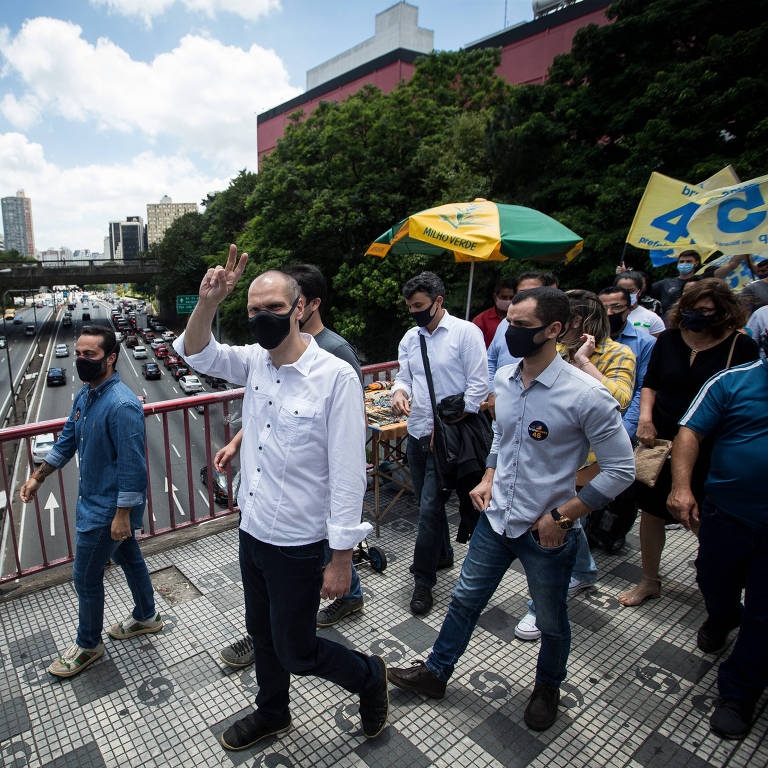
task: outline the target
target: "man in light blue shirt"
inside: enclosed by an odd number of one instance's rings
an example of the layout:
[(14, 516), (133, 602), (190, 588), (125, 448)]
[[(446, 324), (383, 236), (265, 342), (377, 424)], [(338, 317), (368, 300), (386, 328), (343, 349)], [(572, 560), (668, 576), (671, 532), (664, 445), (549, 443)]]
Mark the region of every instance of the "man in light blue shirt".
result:
[(104, 654), (104, 646), (101, 641), (104, 607), (103, 570), (109, 558), (122, 567), (135, 602), (132, 613), (108, 630), (112, 638), (122, 639), (161, 630), (164, 623), (155, 609), (152, 584), (134, 532), (142, 527), (147, 485), (144, 414), (138, 398), (121, 381), (115, 369), (120, 347), (111, 328), (85, 325), (76, 344), (76, 369), (84, 385), (75, 396), (71, 413), (60, 436), (43, 463), (20, 489), (22, 502), (30, 503), (46, 477), (65, 465), (77, 451), (79, 456), (79, 487), (76, 511), (76, 546), (73, 570), (73, 582), (79, 598), (79, 620), (76, 640), (47, 670), (57, 677), (72, 677)]
[[(534, 688), (523, 719), (534, 730), (546, 730), (556, 721), (560, 684), (565, 678), (571, 636), (566, 604), (570, 576), (576, 555), (575, 523), (592, 509), (604, 506), (634, 480), (634, 459), (631, 444), (621, 420), (618, 403), (600, 382), (574, 367), (557, 354), (556, 341), (566, 327), (571, 310), (567, 295), (556, 289), (543, 286), (517, 295), (508, 311), (507, 344), (511, 355), (523, 358), (521, 363), (499, 369), (495, 377), (496, 403), (494, 439), (483, 480), (470, 494), (477, 509), (484, 511), (474, 532), (448, 612), (428, 660), (405, 668), (388, 670), (390, 683), (440, 699), (457, 661), (465, 650), (478, 619), (511, 563), (519, 557), (524, 567), (530, 591), (537, 607), (537, 620), (542, 636)], [(585, 461), (591, 445), (602, 470), (576, 494), (575, 473)]]

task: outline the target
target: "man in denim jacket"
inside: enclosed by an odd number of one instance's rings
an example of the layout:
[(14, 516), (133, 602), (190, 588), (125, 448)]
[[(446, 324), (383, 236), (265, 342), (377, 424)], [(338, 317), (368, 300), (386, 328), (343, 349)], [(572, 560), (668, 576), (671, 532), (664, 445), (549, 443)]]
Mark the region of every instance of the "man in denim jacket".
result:
[(76, 545), (73, 578), (79, 601), (79, 622), (76, 640), (47, 670), (57, 677), (71, 677), (104, 654), (104, 646), (101, 640), (104, 605), (103, 570), (109, 558), (123, 568), (135, 602), (132, 614), (108, 630), (112, 638), (123, 639), (160, 630), (164, 624), (155, 609), (152, 586), (146, 565), (133, 532), (142, 527), (147, 485), (144, 416), (139, 399), (122, 383), (115, 369), (119, 350), (113, 331), (105, 327), (84, 326), (76, 344), (76, 365), (79, 377), (86, 383), (75, 397), (72, 410), (59, 438), (41, 466), (30, 477), (20, 490), (21, 501), (30, 503), (46, 477), (65, 465), (78, 450), (80, 477), (76, 516)]

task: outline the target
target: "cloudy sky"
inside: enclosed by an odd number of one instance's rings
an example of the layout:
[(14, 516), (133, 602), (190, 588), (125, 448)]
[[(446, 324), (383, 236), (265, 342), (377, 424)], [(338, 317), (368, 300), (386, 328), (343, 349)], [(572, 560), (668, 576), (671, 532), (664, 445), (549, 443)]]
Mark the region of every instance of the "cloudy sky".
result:
[[(31, 198), (37, 250), (63, 246), (101, 251), (108, 221), (139, 214), (146, 220), (146, 204), (168, 194), (176, 201), (200, 201), (207, 192), (226, 188), (229, 179), (241, 168), (257, 169), (256, 115), (304, 91), (307, 70), (374, 35), (375, 14), (392, 5), (394, 0), (0, 0), (0, 196), (12, 195), (20, 188)], [(455, 49), (503, 28), (506, 8), (508, 24), (532, 19), (531, 0), (411, 0), (420, 9), (419, 25), (434, 30), (436, 49)]]

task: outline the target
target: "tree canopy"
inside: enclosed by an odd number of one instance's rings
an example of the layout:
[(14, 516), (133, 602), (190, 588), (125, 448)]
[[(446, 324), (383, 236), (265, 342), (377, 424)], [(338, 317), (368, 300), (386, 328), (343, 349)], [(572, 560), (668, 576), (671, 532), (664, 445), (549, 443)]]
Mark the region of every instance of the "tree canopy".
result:
[[(324, 102), (309, 116), (296, 112), (285, 134), (257, 174), (241, 171), (226, 190), (205, 200), (205, 213), (183, 216), (168, 231), (156, 254), (168, 265), (161, 292), (195, 292), (205, 267), (222, 259), (231, 240), (252, 256), (244, 279), (222, 307), (222, 322), (233, 338), (246, 339), (245, 295), (249, 281), (261, 270), (294, 262), (314, 262), (325, 274), (331, 289), (323, 320), (357, 346), (369, 362), (391, 359), (408, 320), (399, 291), (404, 280), (422, 269), (432, 269), (444, 277), (449, 310), (463, 314), (469, 266), (438, 257), (365, 257), (369, 242), (409, 214), (436, 205), (480, 197), (538, 208), (585, 237), (584, 252), (575, 262), (555, 269), (564, 287), (600, 288), (612, 279), (634, 211), (652, 170), (696, 183), (730, 163), (744, 180), (768, 171), (768, 86), (756, 63), (768, 43), (768, 0), (728, 3), (717, 0), (619, 0), (607, 10), (613, 23), (579, 30), (570, 53), (557, 57), (544, 84), (512, 86), (496, 75), (501, 51), (492, 49), (435, 53), (417, 60), (413, 77), (385, 95), (370, 85), (339, 103)], [(497, 277), (536, 267), (531, 262), (510, 262), (478, 265), (473, 300), (473, 313), (489, 306), (491, 285)], [(646, 253), (635, 250), (627, 260), (646, 267)]]

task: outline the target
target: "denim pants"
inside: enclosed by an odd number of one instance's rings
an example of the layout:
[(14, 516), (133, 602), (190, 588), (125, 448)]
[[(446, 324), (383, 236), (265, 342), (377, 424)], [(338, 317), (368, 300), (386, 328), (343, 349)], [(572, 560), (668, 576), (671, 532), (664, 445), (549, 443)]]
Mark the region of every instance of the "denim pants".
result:
[(133, 617), (139, 621), (155, 617), (155, 606), (152, 585), (147, 568), (136, 538), (131, 536), (123, 541), (114, 541), (111, 537), (111, 525), (76, 533), (76, 548), (73, 569), (73, 581), (79, 600), (79, 622), (76, 642), (81, 648), (93, 649), (100, 643), (103, 626), (104, 602), (103, 574), (105, 565), (110, 558), (122, 567), (134, 601)]
[(319, 605), (325, 559), (325, 541), (300, 546), (284, 547), (266, 544), (240, 529), (239, 534), (239, 559), (244, 590), (246, 629), (253, 639), (256, 677), (259, 688), (255, 704), (268, 723), (284, 723), (289, 715), (289, 697), (290, 675), (314, 675), (335, 683), (353, 693), (366, 693), (379, 683), (379, 669), (374, 659), (316, 635), (316, 616)]
[(570, 648), (571, 634), (567, 611), (567, 590), (576, 550), (575, 530), (568, 531), (561, 547), (545, 548), (538, 541), (537, 531), (527, 531), (516, 539), (500, 535), (491, 528), (486, 515), (482, 514), (473, 533), (449, 609), (426, 665), (440, 680), (447, 682), (453, 672), (456, 663), (466, 648), (479, 617), (512, 562), (518, 557), (525, 570), (530, 592), (538, 607), (537, 624), (542, 633), (535, 680), (557, 688), (566, 676), (566, 664)]
[[(768, 683), (768, 660), (765, 649), (768, 630), (768, 530), (749, 526), (705, 500), (702, 506), (698, 555), (696, 559), (697, 579), (708, 613), (708, 623), (713, 629), (725, 631), (740, 625), (738, 636), (729, 657), (721, 663), (718, 672), (718, 686), (721, 697), (752, 703), (756, 702)], [(744, 590), (744, 605), (740, 604), (742, 590)]]
[[(356, 600), (362, 598), (363, 596), (359, 575), (353, 562), (351, 565), (351, 580), (349, 592), (344, 595), (342, 599), (346, 601)], [(333, 553), (326, 540), (325, 547), (325, 562), (326, 566), (330, 562)]]
[(432, 453), (422, 448), (418, 440), (410, 435), (407, 444), (407, 459), (416, 497), (419, 501), (419, 512), (417, 536), (414, 548), (413, 561), (409, 571), (414, 575), (415, 583), (432, 588), (436, 582), (437, 564), (439, 560), (452, 557), (453, 552), (445, 507), (445, 503), (451, 492), (439, 489)]

